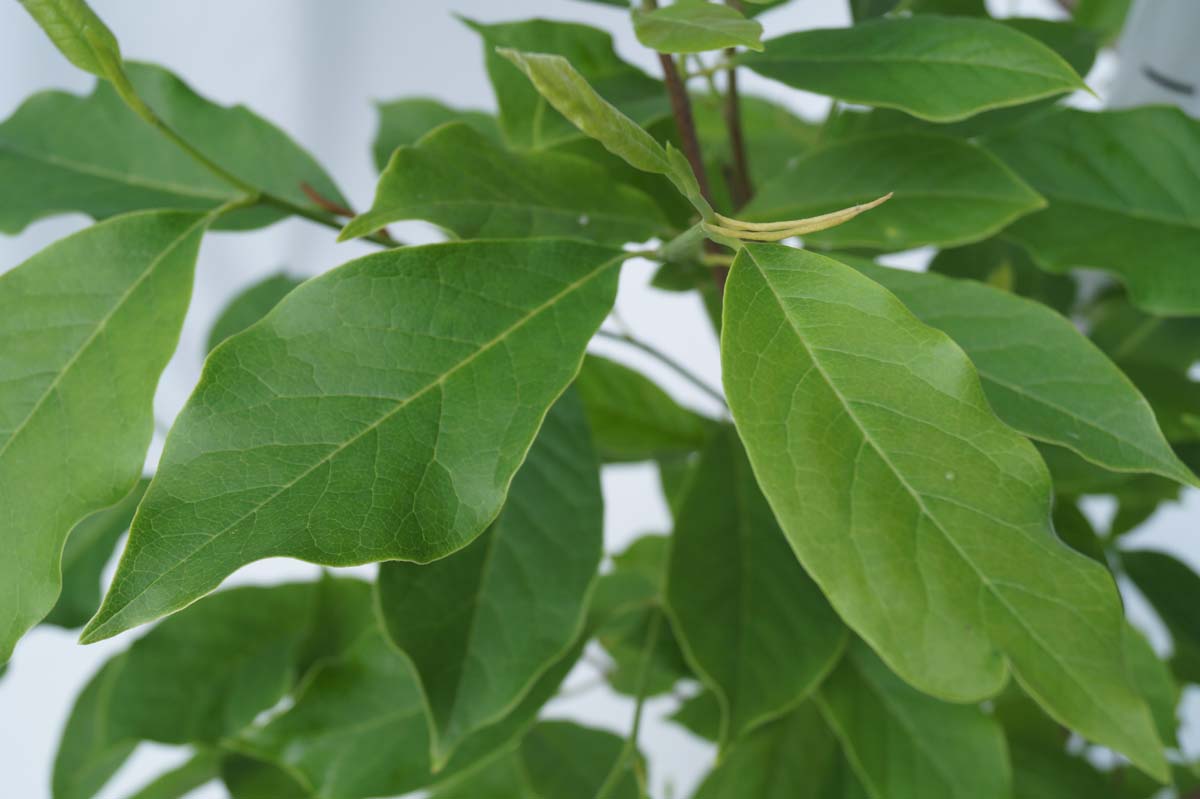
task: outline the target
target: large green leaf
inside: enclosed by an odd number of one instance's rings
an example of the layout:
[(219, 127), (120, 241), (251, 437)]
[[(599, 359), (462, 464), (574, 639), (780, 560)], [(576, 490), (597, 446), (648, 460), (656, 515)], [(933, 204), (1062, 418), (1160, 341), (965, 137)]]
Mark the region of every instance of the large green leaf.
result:
[(975, 707), (952, 704), (919, 693), (899, 679), (861, 642), (851, 646), (838, 669), (822, 684), (815, 701), (841, 741), (862, 782), (874, 799), (1006, 799), (1011, 796), (1009, 765), (1004, 737), (999, 724)]
[(129, 543), (104, 604), (83, 635), (96, 641), (180, 608), (205, 593), (242, 565), (270, 556), (290, 556), (333, 566), (393, 559), (429, 562), (467, 545), (493, 520), (547, 410), (577, 372), (586, 344), (612, 306), (622, 254), (582, 242), (544, 239), (526, 241), (449, 243), (387, 251), (359, 259), (309, 281), (288, 295), (266, 318), (216, 349), (207, 361), (199, 385), (172, 429), (158, 471), (135, 520)]
[(519, 758), (519, 749), (496, 757), (479, 768), (467, 772), (458, 778), (439, 785), (430, 795), (430, 799), (544, 799), (533, 792)]
[(508, 152), (463, 122), (441, 126), (414, 145), (397, 148), (380, 179), (372, 207), (348, 223), (339, 238), (343, 240), (369, 234), (393, 221), (412, 219), (431, 221), (461, 238), (569, 236), (618, 245), (664, 233), (670, 226), (656, 204), (640, 190), (614, 182), (603, 167), (583, 158), (554, 152)]
[[(540, 799), (577, 799), (599, 796), (598, 792), (622, 753), (625, 741), (616, 734), (564, 721), (545, 721), (533, 727), (521, 742), (520, 761), (531, 787)], [(607, 799), (640, 799), (642, 795), (633, 768), (635, 760), (631, 756), (615, 785), (605, 795)]]
[(368, 586), (360, 581), (342, 581), (242, 588), (217, 593), (161, 624), (104, 667), (83, 692), (69, 720), (55, 764), (54, 799), (85, 799), (93, 795), (121, 764), (140, 740), (177, 744), (213, 744), (243, 729), (286, 695), (309, 662), (338, 653), (322, 626), (331, 622), (324, 605), (346, 606), (336, 623), (346, 637), (355, 638), (371, 620)]
[(1121, 606), (1114, 583), (1104, 567), (1071, 550), (1054, 536), (1050, 523), (1050, 478), (1033, 445), (994, 416), (968, 358), (946, 335), (919, 322), (892, 294), (852, 269), (818, 255), (781, 246), (750, 245), (736, 257), (726, 290), (722, 356), (728, 400), (759, 482), (799, 558), (841, 615), (904, 679), (926, 693), (957, 701), (979, 700), (1000, 691), (1010, 671), (1055, 716), (1084, 735), (1124, 753), (1150, 773), (1165, 779), (1165, 762), (1147, 708), (1130, 683), (1123, 658)]
[(928, 265), (928, 271), (953, 277), (977, 280), (998, 289), (1031, 298), (1068, 316), (1074, 308), (1077, 288), (1071, 276), (1050, 274), (1038, 268), (1025, 250), (1002, 238), (996, 237), (973, 244), (939, 251)]
[(896, 108), (925, 119), (942, 122), (956, 121), (989, 109), (1014, 105), (1083, 88), (1082, 80), (1058, 54), (1033, 38), (1004, 25), (987, 20), (931, 16), (873, 20), (850, 28), (801, 31), (768, 41), (765, 52), (742, 55), (738, 61), (765, 76), (799, 88), (866, 105)]
[(22, 4), (44, 30), (61, 52), (77, 67), (102, 78), (107, 78), (120, 69), (121, 56), (117, 39), (103, 22), (90, 8), (84, 0), (21, 0)]
[[(159, 208), (210, 209), (236, 198), (243, 192), (214, 176), (128, 108), (109, 83), (101, 82), (90, 96), (82, 97), (57, 91), (44, 92), (29, 98), (0, 128), (0, 185), (22, 187), (20, 191), (0, 192), (0, 232), (15, 233), (43, 216), (78, 211), (99, 219), (134, 210)], [(345, 204), (341, 193), (313, 158), (283, 132), (243, 106), (223, 107), (204, 99), (172, 74), (156, 66), (129, 64), (126, 70), (139, 96), (192, 145), (245, 182), (302, 207), (318, 211), (300, 186), (305, 182), (330, 201)], [(285, 213), (263, 205), (229, 214), (218, 226), (234, 228), (260, 227), (280, 219)]]
[(210, 352), (218, 345), (230, 337), (241, 332), (258, 321), (277, 305), (279, 301), (300, 284), (301, 280), (282, 274), (278, 274), (267, 278), (249, 287), (230, 301), (210, 329), (205, 351)]
[(95, 513), (78, 523), (71, 531), (62, 554), (62, 589), (55, 605), (43, 623), (69, 628), (81, 627), (92, 617), (99, 606), (101, 598), (101, 573), (112, 558), (117, 541), (128, 530), (137, 507), (149, 483), (148, 479), (141, 479), (129, 495), (113, 506)]
[(467, 548), (430, 564), (384, 563), (379, 570), (378, 591), (382, 618), (391, 640), (413, 661), (430, 714), (434, 763), (439, 766), (467, 735), (503, 716), (528, 691), (539, 675), (560, 659), (582, 630), (589, 591), (599, 566), (603, 547), (603, 512), (598, 463), (579, 398), (572, 390), (554, 405), (515, 479), (497, 521)]
[(724, 710), (722, 741), (727, 743), (798, 705), (834, 667), (845, 645), (848, 633), (821, 593), (796, 560), (753, 476), (750, 465), (732, 426), (718, 432), (705, 449), (684, 494), (672, 538), (666, 595), (677, 633), (694, 668), (718, 695)]
[(712, 421), (681, 406), (662, 389), (643, 374), (621, 364), (589, 353), (585, 359), (575, 384), (583, 403), (601, 458), (607, 462), (641, 461), (683, 456), (702, 448), (712, 428)]
[(130, 493), (139, 477), (153, 430), (152, 402), (158, 380), (174, 350), (191, 294), (193, 269), (201, 237), (211, 218), (192, 213), (156, 212), (124, 216), (90, 228), (57, 242), (0, 277), (0, 484), (0, 544), (6, 553), (0, 560), (0, 663), (7, 660), (17, 640), (53, 608), (61, 586), (60, 562), (69, 532), (83, 517), (114, 504)]
[(764, 48), (761, 41), (762, 25), (745, 17), (736, 9), (731, 6), (704, 0), (684, 0), (656, 10), (635, 9), (633, 13), (634, 30), (639, 41), (645, 46), (664, 53), (694, 53), (740, 46), (760, 51)]
[(1095, 31), (1107, 42), (1112, 42), (1117, 38), (1123, 28), (1132, 4), (1132, 0), (1078, 0), (1073, 11), (1073, 16), (1077, 23)]
[(892, 292), (922, 321), (948, 334), (971, 358), (993, 410), (1004, 422), (1030, 437), (1069, 448), (1089, 460), (1114, 471), (1155, 473), (1189, 485), (1200, 485), (1200, 480), (1179, 460), (1164, 437), (1150, 405), (1129, 379), (1067, 319), (1044, 305), (976, 282), (883, 267), (856, 259), (846, 261)]
[(1149, 315), (1136, 308), (1123, 293), (1117, 292), (1101, 297), (1086, 310), (1092, 339), (1118, 364), (1137, 363), (1162, 366), (1185, 373), (1195, 362), (1200, 361), (1200, 318), (1192, 317), (1169, 318)]
[(585, 82), (589, 83), (601, 96), (640, 125), (670, 114), (667, 97), (661, 83), (618, 57), (613, 47), (612, 37), (607, 32), (583, 25), (539, 19), (525, 21), (490, 25), (466, 21), (483, 38), (486, 67), (497, 99), (501, 129), (511, 145), (524, 148), (548, 147), (581, 136), (574, 124), (559, 114), (562, 110), (552, 100), (548, 103), (510, 61), (496, 52), (497, 47), (563, 57), (572, 64)]
[(1136, 586), (1148, 600), (1171, 634), (1173, 646), (1172, 668), (1181, 680), (1191, 683), (1200, 683), (1200, 617), (1195, 612), (1195, 600), (1200, 594), (1200, 576), (1187, 565), (1169, 554), (1152, 550), (1122, 551), (1120, 558), (1122, 565)]
[(1005, 234), (1027, 247), (1041, 267), (1059, 273), (1073, 267), (1097, 267), (1117, 275), (1128, 287), (1133, 301), (1149, 312), (1164, 315), (1200, 315), (1200, 276), (1194, 266), (1194, 255), (1200, 248), (1200, 124), (1178, 109), (1162, 106), (1111, 112), (1088, 112), (1070, 109), (1044, 116), (988, 140), (988, 146), (1049, 200), (1048, 208), (1015, 223)]
[(461, 110), (449, 107), (436, 100), (423, 98), (405, 98), (400, 100), (378, 103), (376, 109), (379, 116), (379, 127), (372, 145), (373, 160), (377, 169), (381, 171), (386, 167), (394, 151), (401, 146), (410, 146), (436, 128), (450, 122), (463, 122), (496, 144), (502, 144), (503, 140), (495, 117), (483, 111)]
[(761, 727), (731, 747), (697, 790), (694, 799), (794, 799), (799, 796), (808, 799), (868, 799), (868, 795), (843, 755), (838, 742), (812, 702), (805, 702), (782, 718)]
[(926, 133), (899, 133), (835, 143), (806, 153), (798, 161), (762, 187), (741, 215), (749, 220), (767, 221), (808, 217), (863, 203), (894, 191), (894, 196), (886, 203), (839, 226), (805, 237), (820, 246), (859, 247), (898, 250), (932, 244), (944, 246), (973, 242), (997, 232), (1020, 217), (1046, 206), (1038, 194), (988, 152), (967, 141)]

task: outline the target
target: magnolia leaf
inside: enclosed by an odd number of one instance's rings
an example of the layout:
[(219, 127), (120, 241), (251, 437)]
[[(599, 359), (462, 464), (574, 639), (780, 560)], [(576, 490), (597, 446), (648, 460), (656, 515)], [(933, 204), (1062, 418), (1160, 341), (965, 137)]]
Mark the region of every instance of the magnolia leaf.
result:
[(487, 112), (471, 110), (461, 110), (449, 107), (436, 100), (423, 98), (407, 98), (376, 104), (376, 108), (379, 118), (379, 128), (372, 146), (373, 159), (377, 170), (383, 171), (395, 150), (401, 146), (411, 146), (434, 129), (451, 122), (462, 122), (496, 145), (503, 145), (503, 138), (496, 118)]
[(518, 751), (514, 750), (496, 757), (478, 768), (469, 771), (457, 778), (438, 785), (430, 795), (430, 799), (542, 799), (529, 786)]
[[(243, 729), (287, 694), (307, 662), (338, 653), (315, 623), (330, 620), (320, 607), (330, 601), (350, 609), (338, 622), (347, 637), (357, 637), (371, 620), (368, 585), (357, 581), (343, 581), (242, 588), (217, 593), (158, 626), (103, 668), (77, 701), (60, 744), (54, 772), (54, 799), (88, 799), (108, 780), (140, 740), (174, 744), (213, 744)], [(314, 641), (324, 642), (314, 650)]]
[(727, 743), (798, 705), (834, 667), (847, 641), (846, 629), (796, 559), (759, 489), (735, 431), (730, 426), (719, 431), (703, 452), (681, 502), (672, 539), (666, 594), (674, 625), (690, 663), (719, 698), (724, 711), (722, 743)]
[(54, 607), (42, 623), (73, 629), (83, 626), (95, 612), (101, 601), (101, 574), (112, 557), (118, 540), (128, 530), (137, 507), (149, 483), (144, 477), (125, 498), (111, 507), (95, 513), (78, 523), (71, 531), (62, 555), (62, 590)]
[[(210, 209), (239, 197), (243, 192), (218, 178), (130, 110), (111, 85), (101, 82), (87, 98), (53, 90), (32, 96), (0, 128), (0, 185), (23, 187), (0, 194), (0, 232), (16, 233), (40, 217), (80, 211), (98, 219), (134, 210), (163, 208)], [(192, 145), (243, 181), (303, 208), (319, 211), (301, 187), (306, 184), (331, 202), (346, 204), (339, 190), (312, 157), (282, 131), (242, 106), (223, 107), (204, 99), (172, 74), (156, 66), (131, 64), (126, 69), (134, 90), (155, 112)], [(217, 227), (241, 229), (263, 226), (283, 218), (288, 213), (263, 205), (232, 212), (217, 223)]]
[(1159, 657), (1145, 636), (1131, 625), (1127, 625), (1125, 639), (1126, 658), (1132, 678), (1147, 702), (1153, 716), (1160, 737), (1167, 746), (1173, 748), (1179, 748), (1177, 737), (1179, 726), (1177, 709), (1180, 699), (1180, 693), (1169, 668)]
[(969, 245), (939, 251), (929, 263), (928, 271), (942, 274), (952, 277), (976, 280), (997, 289), (1033, 299), (1066, 315), (1073, 310), (1077, 289), (1074, 280), (1070, 276), (1050, 274), (1038, 268), (1026, 251), (999, 236)]
[[(586, 102), (613, 103), (622, 116), (631, 117), (633, 127), (670, 115), (669, 104), (661, 83), (618, 57), (614, 49), (611, 35), (605, 31), (579, 24), (534, 19), (520, 22), (491, 24), (463, 21), (483, 37), (486, 67), (497, 99), (500, 125), (506, 139), (513, 146), (523, 148), (545, 148), (581, 137), (577, 125), (590, 135), (562, 106), (563, 96), (548, 95), (535, 79), (533, 87), (520, 73), (526, 66), (498, 52), (504, 49), (542, 54), (553, 62), (560, 60), (576, 64), (579, 72), (570, 68), (576, 82), (583, 84), (587, 94), (600, 93)], [(585, 102), (584, 92), (575, 100)]]
[(1147, 599), (1171, 635), (1173, 646), (1172, 668), (1180, 680), (1190, 683), (1200, 683), (1200, 619), (1194, 611), (1195, 605), (1194, 599), (1200, 591), (1200, 576), (1189, 566), (1167, 553), (1150, 550), (1121, 551), (1120, 558), (1121, 564), (1138, 589)]
[(1154, 473), (1189, 485), (1200, 486), (1200, 481), (1175, 455), (1158, 425), (1153, 409), (1131, 381), (1069, 321), (1044, 305), (976, 282), (882, 267), (856, 259), (846, 261), (897, 296), (917, 318), (949, 335), (971, 358), (993, 410), (1004, 422), (1030, 437), (1069, 448), (1090, 461), (1114, 471)]
[[(519, 753), (521, 764), (530, 786), (539, 799), (576, 799), (598, 796), (618, 758), (624, 756), (624, 740), (617, 734), (564, 721), (544, 721), (532, 728), (522, 741)], [(638, 799), (642, 796), (634, 770), (636, 757), (630, 756), (617, 782), (603, 795), (608, 799)]]
[(720, 742), (724, 714), (721, 703), (714, 691), (706, 689), (681, 703), (678, 709), (668, 718), (684, 727), (695, 736), (713, 743)]
[(585, 359), (575, 384), (583, 403), (601, 458), (606, 462), (644, 461), (684, 456), (703, 447), (712, 429), (713, 421), (681, 406), (662, 389), (643, 374), (624, 365), (590, 353)]
[(664, 233), (669, 225), (654, 201), (639, 190), (613, 182), (602, 167), (576, 156), (542, 151), (525, 153), (504, 151), (465, 123), (453, 123), (437, 129), (414, 145), (397, 148), (377, 185), (373, 207), (348, 223), (338, 240), (367, 235), (396, 220), (421, 219), (437, 224), (461, 238), (569, 236), (618, 245)]
[(104, 604), (84, 632), (84, 641), (97, 641), (181, 608), (209, 591), (239, 567), (269, 556), (287, 556), (338, 567), (396, 558), (429, 563), (469, 544), (497, 515), (510, 482), (551, 404), (575, 377), (587, 342), (612, 307), (622, 253), (580, 242), (544, 240), (450, 243), (386, 251), (350, 262), (295, 289), (268, 316), (214, 351), (188, 404), (177, 419)]
[(1067, 496), (1056, 496), (1052, 518), (1055, 531), (1059, 538), (1075, 550), (1097, 562), (1107, 566), (1107, 556), (1102, 542), (1088, 518), (1082, 512), (1074, 499)]
[(1132, 4), (1132, 0), (1080, 0), (1074, 6), (1073, 17), (1077, 23), (1095, 31), (1107, 42), (1115, 41), (1123, 28)]
[(895, 108), (930, 121), (949, 123), (989, 109), (1011, 106), (1084, 88), (1082, 80), (1060, 56), (1034, 38), (991, 20), (929, 16), (873, 20), (850, 28), (801, 31), (768, 41), (765, 53), (741, 55), (738, 61), (763, 75), (797, 88), (867, 105)]
[(380, 614), (391, 640), (413, 661), (429, 711), (434, 764), (438, 767), (468, 734), (502, 717), (528, 691), (539, 675), (560, 659), (582, 631), (588, 595), (601, 560), (603, 545), (603, 513), (598, 462), (578, 396), (571, 390), (553, 406), (521, 469), (517, 472), (498, 520), (467, 548), (427, 565), (396, 562), (381, 564), (378, 584)]
[(800, 796), (816, 799), (868, 799), (868, 795), (843, 755), (838, 742), (812, 702), (805, 702), (781, 718), (761, 727), (731, 747), (697, 790), (694, 799), (793, 799)]
[(923, 692), (954, 701), (974, 701), (994, 695), (1004, 686), (1009, 670), (1050, 713), (1084, 735), (1121, 752), (1158, 779), (1166, 778), (1166, 767), (1149, 712), (1127, 677), (1122, 648), (1122, 612), (1116, 587), (1104, 567), (1071, 550), (1054, 536), (1050, 523), (1050, 477), (1032, 444), (993, 415), (970, 360), (946, 335), (921, 323), (889, 292), (852, 269), (813, 253), (777, 246), (748, 245), (735, 260), (726, 289), (722, 357), (728, 402), (761, 486), (799, 558), (845, 621), (905, 680)]
[(295, 704), (260, 727), (246, 732), (236, 743), (237, 748), (304, 781), (312, 799), (364, 799), (371, 797), (400, 795), (429, 786), (434, 780), (447, 781), (474, 768), (508, 748), (533, 723), (540, 708), (552, 696), (579, 655), (578, 646), (545, 674), (515, 709), (503, 719), (469, 737), (448, 764), (435, 775), (431, 761), (428, 730), (418, 682), (406, 658), (395, 650), (382, 634), (371, 629), (342, 659), (323, 662), (295, 696)]
[(239, 754), (231, 754), (223, 758), (221, 765), (221, 778), (232, 799), (311, 799), (315, 795), (295, 777), (277, 765)]
[(1123, 293), (1117, 292), (1101, 297), (1086, 309), (1090, 337), (1118, 364), (1134, 363), (1161, 366), (1185, 373), (1195, 362), (1200, 361), (1200, 318), (1192, 317), (1167, 318), (1146, 314), (1133, 305)]
[(740, 216), (752, 221), (809, 217), (866, 202), (893, 191), (894, 196), (883, 205), (831, 229), (805, 236), (805, 241), (824, 247), (865, 247), (896, 251), (926, 245), (950, 246), (972, 242), (994, 234), (1022, 216), (1042, 208), (1046, 203), (1005, 165), (976, 145), (954, 138), (923, 133), (899, 133), (886, 136), (840, 142), (808, 152), (789, 168), (764, 185)]
[(713, 211), (702, 196), (695, 176), (683, 155), (668, 144), (666, 149), (635, 121), (604, 99), (572, 65), (568, 60), (560, 56), (501, 49), (498, 54), (515, 64), (527, 77), (541, 97), (581, 131), (599, 142), (609, 151), (639, 170), (666, 176), (706, 219)]
[(732, 47), (742, 46), (758, 51), (762, 50), (762, 24), (744, 17), (737, 9), (730, 6), (703, 0), (687, 0), (650, 11), (639, 9), (633, 11), (634, 30), (639, 41), (646, 47), (665, 53), (696, 53)]
[(844, 747), (851, 763), (873, 799), (909, 796), (924, 799), (1006, 799), (1011, 796), (1009, 767), (1004, 737), (999, 724), (975, 707), (952, 704), (917, 692), (895, 675), (860, 641), (850, 647), (839, 668), (823, 683), (816, 696), (817, 704)]
[[(761, 186), (798, 162), (803, 155), (817, 145), (821, 131), (820, 127), (797, 116), (783, 106), (764, 98), (741, 94), (739, 100), (741, 123), (745, 138), (752, 143), (751, 152), (747, 153), (751, 180), (757, 186)], [(720, 98), (709, 95), (699, 95), (693, 99), (693, 116), (704, 154), (715, 163), (723, 166), (733, 164), (734, 156)], [(716, 180), (722, 170), (710, 170), (709, 180)]]
[(153, 397), (160, 375), (174, 351), (191, 294), (193, 269), (203, 231), (211, 217), (178, 211), (129, 214), (89, 228), (54, 244), (0, 276), (0, 446), (0, 504), (5, 510), (0, 539), (5, 555), (0, 561), (0, 662), (7, 661), (17, 640), (53, 608), (61, 588), (60, 562), (69, 531), (85, 516), (113, 505), (131, 493), (140, 475), (153, 430)]
[(83, 0), (20, 0), (22, 4), (47, 34), (55, 45), (73, 65), (96, 76), (107, 79), (120, 72), (122, 59), (118, 43), (112, 32)]
[(130, 796), (129, 799), (179, 799), (219, 778), (221, 774), (223, 757), (217, 750), (205, 748), (199, 751), (191, 758), (178, 767), (162, 774)]
[(235, 334), (239, 333), (258, 321), (277, 305), (280, 301), (303, 281), (283, 274), (279, 274), (267, 278), (249, 287), (229, 302), (210, 330), (205, 352), (211, 352), (218, 345)]
[(1127, 285), (1133, 302), (1148, 312), (1165, 315), (1200, 315), (1200, 280), (1194, 268), (1194, 255), (1200, 248), (1200, 186), (1194, 178), (1200, 170), (1200, 124), (1173, 107), (1148, 107), (1123, 111), (1093, 112), (1065, 109), (989, 139), (987, 145), (1050, 201), (1047, 209), (1016, 222), (1005, 234), (1028, 249), (1041, 268), (1062, 273), (1073, 267), (1094, 267), (1113, 273)]

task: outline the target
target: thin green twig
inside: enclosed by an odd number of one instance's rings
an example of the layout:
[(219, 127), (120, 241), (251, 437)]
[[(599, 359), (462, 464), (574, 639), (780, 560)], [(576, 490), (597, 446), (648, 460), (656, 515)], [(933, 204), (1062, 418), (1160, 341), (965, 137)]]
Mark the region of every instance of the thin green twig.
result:
[(661, 629), (663, 614), (659, 613), (653, 616), (643, 649), (638, 673), (636, 703), (630, 732), (621, 751), (596, 795), (596, 799), (607, 799), (617, 787), (625, 773), (627, 764), (631, 756), (635, 756), (646, 696), (650, 666)]

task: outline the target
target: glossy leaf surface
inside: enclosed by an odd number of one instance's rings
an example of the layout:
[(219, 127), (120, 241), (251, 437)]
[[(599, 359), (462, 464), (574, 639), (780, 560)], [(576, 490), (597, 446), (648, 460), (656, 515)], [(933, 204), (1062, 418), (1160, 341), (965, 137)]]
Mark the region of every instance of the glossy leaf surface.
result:
[(198, 213), (156, 212), (123, 216), (62, 239), (0, 277), (0, 482), (0, 542), (6, 553), (0, 561), (0, 662), (6, 661), (20, 636), (52, 610), (61, 586), (60, 560), (69, 531), (85, 516), (115, 504), (130, 493), (139, 477), (153, 430), (153, 397), (161, 373), (173, 353), (191, 295), (193, 269), (202, 234), (209, 220)]
[(511, 480), (551, 404), (573, 379), (587, 343), (612, 306), (621, 254), (581, 242), (548, 240), (454, 243), (396, 249), (359, 259), (307, 282), (287, 296), (265, 319), (219, 347), (208, 359), (199, 385), (176, 422), (104, 605), (85, 631), (85, 640), (98, 640), (170, 612), (211, 590), (241, 565), (280, 554), (334, 566), (398, 558), (427, 563), (467, 545), (495, 518)]
[(981, 699), (1001, 690), (1009, 672), (1055, 716), (1085, 735), (1126, 753), (1144, 769), (1162, 779), (1166, 769), (1147, 707), (1129, 682), (1123, 656), (1121, 607), (1114, 583), (1104, 567), (1064, 546), (1050, 530), (1050, 477), (1032, 444), (994, 417), (969, 359), (946, 335), (921, 323), (890, 293), (853, 270), (821, 256), (784, 247), (750, 245), (738, 254), (727, 286), (722, 351), (725, 384), (733, 414), (760, 483), (802, 563), (841, 615), (904, 679), (925, 692), (957, 701)]

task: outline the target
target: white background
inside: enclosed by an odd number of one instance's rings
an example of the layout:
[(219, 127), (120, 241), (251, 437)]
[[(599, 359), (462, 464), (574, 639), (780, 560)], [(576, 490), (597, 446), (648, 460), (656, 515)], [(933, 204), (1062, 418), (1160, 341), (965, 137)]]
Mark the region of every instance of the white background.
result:
[[(407, 96), (431, 96), (460, 107), (494, 108), (477, 38), (452, 16), (452, 11), (487, 22), (539, 16), (592, 23), (613, 30), (620, 54), (657, 75), (657, 61), (637, 44), (620, 9), (569, 0), (350, 0), (336, 3), (317, 0), (93, 0), (93, 6), (116, 32), (128, 57), (167, 65), (204, 95), (223, 104), (244, 103), (281, 126), (315, 154), (359, 209), (370, 205), (375, 177), (368, 148), (376, 126), (372, 102)], [(105, 659), (128, 645), (137, 632), (86, 648), (76, 645), (74, 633), (40, 626), (23, 639), (0, 686), (0, 798), (46, 799), (54, 751), (75, 694)], [(333, 244), (334, 232), (300, 221), (288, 221), (257, 233), (212, 235), (204, 241), (195, 293), (178, 354), (163, 377), (155, 412), (165, 427), (184, 402), (199, 373), (207, 330), (224, 303), (242, 288), (280, 269), (302, 277), (319, 273), (366, 251), (363, 244)], [(625, 269), (617, 309), (632, 328), (719, 386), (717, 345), (696, 299), (648, 289), (650, 265), (632, 261)], [(53, 48), (16, 2), (0, 2), (0, 118), (9, 116), (27, 95), (49, 87), (88, 92), (92, 79), (71, 67)], [(607, 545), (614, 552), (642, 531), (666, 531), (667, 519), (652, 469), (634, 465), (605, 473)], [(658, 719), (672, 708), (669, 699), (651, 702), (642, 742), (653, 763), (652, 792), (660, 799), (671, 782), (674, 797), (686, 796), (712, 755), (709, 747)], [(1192, 491), (1183, 503), (1164, 508), (1131, 543), (1168, 547), (1199, 567), (1200, 494)], [(764, 17), (768, 37), (801, 28), (846, 25), (846, 0), (799, 0)], [(10, 268), (52, 241), (88, 223), (74, 215), (36, 223), (18, 237), (0, 237), (0, 271)], [(628, 724), (631, 704), (600, 689), (550, 708), (553, 715), (572, 715), (623, 732)], [(183, 755), (165, 747), (144, 746), (101, 796), (119, 799)], [(814, 119), (824, 112), (828, 102), (746, 74), (744, 88), (776, 98)], [(634, 354), (604, 346), (603, 350), (649, 370), (682, 401), (707, 412), (718, 411), (700, 392)], [(266, 561), (241, 572), (230, 582), (275, 581), (312, 574), (311, 567), (290, 561)], [(1049, 0), (992, 1), (995, 14), (1056, 14), (1058, 8)], [(1111, 93), (1118, 64), (1110, 55), (1093, 74), (1091, 83), (1104, 97)], [(421, 224), (394, 225), (393, 232), (409, 243), (433, 240), (437, 235)], [(1200, 65), (1184, 36), (1179, 45), (1194, 76)], [(1160, 12), (1168, 5), (1200, 5), (1191, 0), (1154, 0)], [(1112, 510), (1101, 501), (1090, 508), (1101, 521)], [(1136, 619), (1146, 619), (1144, 608), (1135, 596), (1130, 606)], [(1121, 79), (1121, 95), (1137, 91), (1136, 80)], [(583, 665), (570, 683), (586, 683), (591, 677)], [(1165, 25), (1165, 32), (1194, 31), (1195, 25)], [(1165, 639), (1150, 620), (1145, 622), (1161, 648)], [(1195, 752), (1200, 739), (1189, 731), (1186, 744)], [(214, 787), (195, 796), (220, 797), (224, 792)], [(1188, 702), (1194, 722), (1200, 702)], [(152, 462), (162, 443), (156, 436)], [(905, 262), (921, 263), (919, 253)]]

